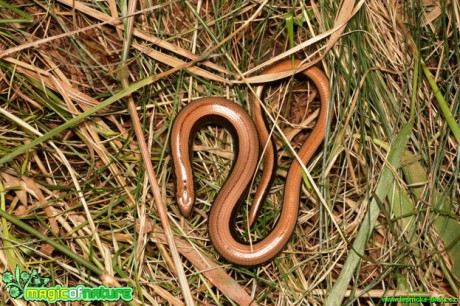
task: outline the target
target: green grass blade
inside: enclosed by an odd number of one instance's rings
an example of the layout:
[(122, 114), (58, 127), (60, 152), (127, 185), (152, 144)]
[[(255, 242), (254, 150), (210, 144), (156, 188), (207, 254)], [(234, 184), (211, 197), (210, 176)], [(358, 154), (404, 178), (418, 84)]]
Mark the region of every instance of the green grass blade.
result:
[[(21, 261), (17, 258), (12, 244), (10, 240), (12, 238), (5, 218), (2, 218), (1, 222), (2, 228), (2, 234), (4, 238), (2, 240), (3, 248), (7, 261), (8, 265), (11, 270), (18, 265), (21, 269), (25, 269), (24, 268)], [(4, 186), (0, 179), (0, 210), (6, 210), (6, 203), (5, 196), (6, 192)]]
[(460, 144), (460, 127), (457, 122), (450, 109), (442, 94), (433, 77), (428, 69), (425, 64), (422, 64), (422, 69), (431, 87), (434, 92), (436, 99), (437, 100), (449, 127), (454, 135), (456, 139), (458, 144)]
[[(437, 233), (443, 242), (446, 248), (453, 265), (452, 274), (460, 281), (460, 225), (456, 219), (452, 215), (452, 204), (446, 194), (442, 193), (438, 190), (434, 190), (431, 196), (431, 207), (434, 212), (431, 216), (434, 219), (433, 224)], [(423, 198), (424, 189), (425, 189), (424, 185), (428, 180), (428, 176), (422, 165), (418, 161), (411, 163), (403, 168), (404, 173), (409, 185), (416, 186), (411, 188), (411, 192), (418, 198)], [(404, 158), (406, 160), (416, 160), (412, 154), (406, 152)]]
[(26, 152), (32, 148), (45, 141), (52, 138), (62, 132), (77, 125), (84, 120), (90, 116), (103, 109), (113, 103), (147, 85), (157, 79), (153, 77), (149, 77), (144, 79), (133, 84), (127, 88), (120, 91), (87, 111), (82, 113), (56, 128), (40, 137), (39, 137), (7, 154), (0, 158), (0, 166), (5, 163), (10, 161), (17, 156)]
[[(287, 31), (288, 35), (289, 45), (291, 49), (294, 48), (295, 45), (294, 40), (294, 22), (292, 13), (289, 13), (285, 18)], [(293, 55), (291, 56), (293, 64), (294, 65), (295, 60), (295, 56)]]
[(66, 255), (70, 258), (75, 262), (80, 264), (96, 274), (101, 276), (102, 271), (96, 266), (82, 257), (78, 255), (64, 245), (58, 243), (42, 233), (38, 231), (24, 222), (16, 218), (8, 213), (4, 210), (0, 208), (0, 217), (1, 217), (12, 223), (36, 237), (44, 241), (49, 244), (57, 250), (62, 253)]
[(3, 7), (9, 10), (24, 18), (0, 19), (0, 24), (13, 23), (29, 23), (33, 21), (33, 19), (31, 15), (21, 10), (16, 7), (9, 4), (5, 2), (0, 0), (0, 7)]
[(407, 144), (413, 125), (413, 121), (409, 121), (402, 129), (394, 141), (387, 158), (387, 164), (383, 170), (373, 198), (370, 203), (368, 210), (364, 218), (352, 247), (351, 251), (336, 282), (333, 286), (331, 291), (326, 301), (326, 305), (341, 305), (351, 279), (361, 259), (364, 252), (365, 246), (374, 228), (378, 216), (380, 212), (379, 202), (383, 202), (394, 182), (394, 175), (391, 169), (398, 168)]

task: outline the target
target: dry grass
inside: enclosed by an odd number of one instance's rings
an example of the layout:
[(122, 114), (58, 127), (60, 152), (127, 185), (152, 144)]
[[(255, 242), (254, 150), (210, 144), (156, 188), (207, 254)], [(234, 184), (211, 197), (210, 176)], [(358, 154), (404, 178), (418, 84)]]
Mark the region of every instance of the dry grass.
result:
[[(460, 97), (460, 7), (456, 1), (342, 1), (296, 2), (264, 1), (170, 1), (152, 6), (156, 1), (139, 0), (133, 15), (132, 41), (124, 35), (122, 1), (58, 0), (54, 2), (14, 0), (0, 3), (0, 210), (1, 216), (0, 271), (14, 271), (17, 264), (24, 270), (38, 269), (40, 274), (63, 286), (87, 285), (134, 286), (134, 303), (179, 305), (191, 298), (198, 304), (226, 304), (256, 302), (261, 305), (379, 304), (381, 297), (405, 295), (459, 297), (460, 271), (460, 228), (459, 223), (460, 181)], [(232, 166), (234, 144), (229, 134), (215, 125), (200, 131), (193, 145), (198, 204), (190, 220), (182, 218), (175, 203), (168, 141), (172, 120), (183, 105), (198, 97), (223, 96), (246, 107), (259, 68), (271, 63), (276, 56), (289, 58), (291, 45), (301, 47), (293, 55), (321, 67), (329, 77), (332, 91), (329, 125), (324, 145), (308, 167), (314, 183), (305, 183), (298, 225), (289, 245), (276, 259), (259, 268), (245, 269), (221, 262), (208, 240), (206, 230), (207, 211)], [(314, 118), (315, 98), (308, 110), (304, 102), (309, 87), (287, 82), (276, 83), (267, 95), (266, 106), (295, 149), (305, 140)], [(155, 185), (143, 170), (139, 145), (127, 105), (130, 98), (134, 101), (157, 178), (161, 202), (165, 203), (179, 253), (170, 252), (150, 187)], [(250, 234), (263, 238), (278, 216), (285, 174), (292, 159), (284, 138), (276, 132), (279, 168), (260, 220)], [(346, 6), (357, 7), (343, 32), (337, 31), (336, 16), (350, 12)], [(294, 17), (294, 32), (290, 38), (287, 28), (288, 13)], [(2, 304), (10, 304), (13, 300), (6, 294), (1, 297)], [(180, 254), (184, 272), (173, 261)], [(186, 276), (186, 287), (177, 279)]]

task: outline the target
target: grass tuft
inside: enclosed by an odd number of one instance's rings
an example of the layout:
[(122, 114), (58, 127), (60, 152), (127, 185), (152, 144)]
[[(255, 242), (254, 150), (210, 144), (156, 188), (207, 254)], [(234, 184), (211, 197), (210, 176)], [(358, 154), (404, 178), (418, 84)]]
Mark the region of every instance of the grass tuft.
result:
[[(205, 304), (316, 305), (382, 304), (381, 297), (412, 296), (458, 298), (460, 281), (459, 205), (460, 201), (460, 92), (460, 7), (457, 1), (318, 1), (168, 1), (156, 2), (141, 0), (132, 8), (133, 1), (60, 0), (0, 1), (0, 272), (36, 269), (54, 285), (125, 286), (134, 287), (134, 304), (159, 305)], [(293, 158), (291, 153), (305, 141), (314, 123), (318, 103), (314, 86), (300, 80), (280, 81), (280, 75), (257, 76), (259, 70), (279, 58), (298, 58), (321, 67), (330, 78), (331, 92), (329, 123), (325, 143), (309, 164), (301, 194), (302, 201), (297, 228), (288, 246), (276, 259), (260, 267), (247, 269), (230, 265), (221, 260), (208, 240), (206, 222), (209, 208), (232, 167), (236, 146), (229, 132), (215, 125), (200, 130), (192, 145), (198, 202), (191, 218), (183, 219), (176, 205), (168, 143), (172, 121), (182, 107), (196, 98), (211, 96), (225, 97), (249, 110), (248, 99), (258, 82), (273, 81), (263, 100), (277, 144), (278, 168), (260, 219), (248, 234), (244, 219), (248, 208), (244, 204), (236, 226), (243, 240), (264, 238), (279, 216), (286, 173)], [(142, 153), (134, 127), (145, 139), (158, 184), (157, 190), (142, 165)], [(163, 228), (165, 217), (170, 224), (178, 253), (172, 252), (168, 246), (168, 231)], [(165, 203), (168, 214), (160, 218), (154, 201)], [(5, 293), (0, 300), (8, 305), (12, 298)]]

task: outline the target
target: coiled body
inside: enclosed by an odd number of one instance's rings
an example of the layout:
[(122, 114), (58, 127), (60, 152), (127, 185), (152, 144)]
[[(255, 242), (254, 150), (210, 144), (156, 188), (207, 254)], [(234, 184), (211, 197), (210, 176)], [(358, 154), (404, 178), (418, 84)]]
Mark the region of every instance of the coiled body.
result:
[[(264, 238), (252, 244), (242, 243), (232, 235), (233, 218), (235, 210), (247, 191), (257, 167), (260, 147), (266, 147), (263, 159), (264, 169), (249, 216), (249, 222), (253, 223), (270, 184), (270, 179), (275, 167), (275, 150), (264, 122), (260, 105), (253, 102), (254, 120), (237, 104), (222, 98), (211, 97), (197, 100), (184, 107), (176, 117), (171, 134), (171, 146), (176, 182), (176, 195), (181, 212), (186, 216), (190, 215), (195, 198), (190, 153), (191, 141), (196, 131), (205, 124), (210, 123), (220, 124), (230, 130), (236, 139), (238, 146), (238, 150), (231, 173), (219, 192), (211, 208), (208, 219), (208, 231), (211, 242), (219, 253), (229, 262), (243, 266), (257, 266), (272, 259), (283, 249), (294, 231), (298, 216), (302, 178), (301, 165), (295, 159), (289, 169), (286, 179), (283, 204), (280, 216), (272, 231)], [(323, 141), (326, 128), (329, 93), (328, 79), (319, 68), (313, 67), (301, 73), (314, 82), (320, 95), (320, 113), (315, 126), (307, 139), (298, 152), (301, 161), (306, 164)], [(292, 70), (292, 61), (288, 60), (277, 64), (263, 72), (270, 73)], [(264, 85), (256, 87), (256, 94), (261, 97), (264, 90)], [(299, 66), (298, 60), (295, 66)]]

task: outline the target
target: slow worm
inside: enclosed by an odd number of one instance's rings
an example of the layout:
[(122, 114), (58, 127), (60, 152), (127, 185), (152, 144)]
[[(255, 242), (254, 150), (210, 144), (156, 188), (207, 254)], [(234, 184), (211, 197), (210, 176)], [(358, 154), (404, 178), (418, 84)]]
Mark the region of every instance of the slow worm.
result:
[[(191, 159), (191, 144), (195, 133), (205, 124), (219, 124), (230, 131), (238, 144), (234, 164), (230, 174), (215, 199), (208, 217), (208, 231), (211, 242), (222, 257), (234, 264), (244, 266), (257, 266), (270, 260), (280, 252), (287, 243), (295, 228), (298, 216), (302, 178), (301, 166), (297, 160), (293, 161), (287, 174), (284, 193), (284, 199), (279, 218), (271, 232), (264, 238), (251, 244), (242, 243), (232, 231), (236, 214), (240, 205), (246, 198), (249, 186), (257, 168), (260, 149), (266, 147), (263, 158), (264, 170), (248, 217), (250, 225), (254, 222), (268, 189), (275, 166), (275, 146), (271, 140), (257, 99), (252, 99), (254, 122), (242, 107), (226, 99), (215, 97), (209, 97), (196, 100), (184, 107), (175, 118), (171, 135), (171, 150), (175, 176), (177, 201), (183, 216), (190, 216), (195, 199), (195, 195)], [(301, 146), (298, 155), (303, 163), (307, 164), (324, 139), (327, 121), (329, 90), (328, 79), (320, 69), (312, 67), (301, 72), (315, 84), (320, 95), (320, 113), (316, 124), (305, 143)], [(296, 61), (294, 67), (292, 60), (278, 63), (264, 71), (263, 74), (292, 70), (300, 65), (300, 61)], [(261, 98), (264, 91), (264, 84), (255, 88), (256, 95)]]

